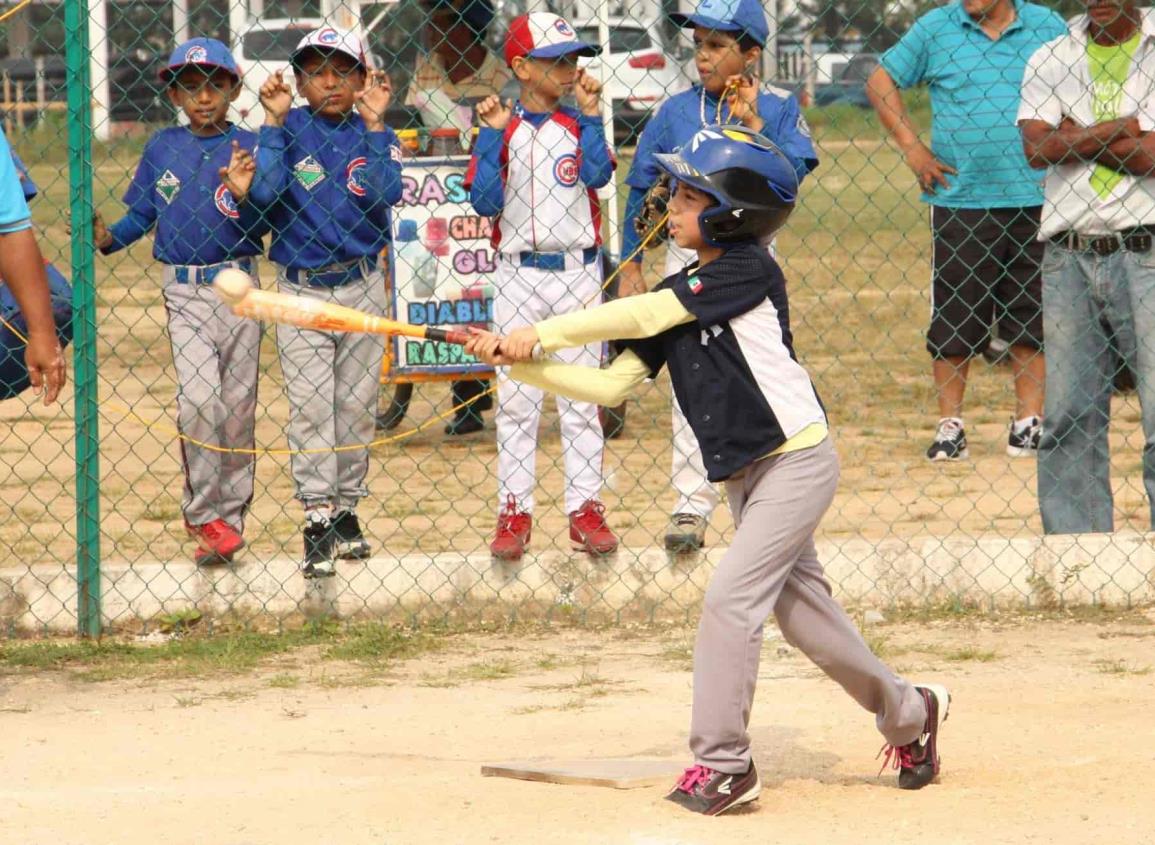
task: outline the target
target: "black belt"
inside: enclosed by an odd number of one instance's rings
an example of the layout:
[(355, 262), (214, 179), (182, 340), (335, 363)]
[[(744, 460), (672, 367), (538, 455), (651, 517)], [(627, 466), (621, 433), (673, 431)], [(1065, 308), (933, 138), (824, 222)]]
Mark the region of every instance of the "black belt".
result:
[(1111, 255), (1120, 250), (1136, 253), (1146, 253), (1152, 249), (1155, 227), (1140, 226), (1103, 236), (1084, 236), (1072, 230), (1066, 230), (1051, 236), (1050, 241), (1071, 251), (1088, 252), (1103, 256)]

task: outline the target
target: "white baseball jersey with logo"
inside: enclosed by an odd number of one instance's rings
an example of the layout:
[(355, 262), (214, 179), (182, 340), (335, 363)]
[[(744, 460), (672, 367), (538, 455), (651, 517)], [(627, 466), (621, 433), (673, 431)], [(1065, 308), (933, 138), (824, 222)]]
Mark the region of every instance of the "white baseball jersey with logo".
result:
[(501, 159), (504, 190), (504, 207), (493, 229), (493, 247), (503, 253), (572, 251), (601, 245), (601, 213), (596, 191), (582, 183), (579, 177), (582, 156), (578, 113), (564, 108), (558, 109), (536, 129), (519, 107), (505, 130)]

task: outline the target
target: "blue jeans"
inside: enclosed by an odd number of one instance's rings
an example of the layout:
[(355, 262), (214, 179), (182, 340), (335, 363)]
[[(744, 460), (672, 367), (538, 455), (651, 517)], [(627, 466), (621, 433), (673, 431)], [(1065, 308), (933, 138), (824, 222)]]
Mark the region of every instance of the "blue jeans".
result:
[(1044, 422), (1038, 457), (1038, 495), (1045, 533), (1054, 534), (1112, 531), (1114, 526), (1108, 436), (1115, 358), (1104, 322), (1110, 327), (1119, 357), (1134, 371), (1141, 407), (1144, 436), (1143, 477), (1149, 503), (1155, 502), (1155, 252), (1134, 253), (1121, 250), (1107, 256), (1072, 251), (1048, 242), (1043, 265), (1043, 304), (1046, 347), (1046, 393)]

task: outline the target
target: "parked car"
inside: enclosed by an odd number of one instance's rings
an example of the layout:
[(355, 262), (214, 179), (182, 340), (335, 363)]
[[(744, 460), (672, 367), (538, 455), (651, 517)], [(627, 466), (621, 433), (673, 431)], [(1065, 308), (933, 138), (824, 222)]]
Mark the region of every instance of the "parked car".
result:
[[(689, 87), (690, 81), (675, 57), (673, 47), (664, 42), (657, 24), (629, 18), (610, 17), (609, 22), (609, 43), (598, 57), (579, 60), (580, 64), (592, 73), (600, 73), (612, 103), (616, 138), (619, 143), (633, 143), (655, 108), (670, 95)], [(574, 25), (578, 39), (592, 43), (599, 43), (598, 20), (578, 20)]]
[(879, 65), (879, 56), (874, 53), (858, 53), (845, 62), (835, 62), (832, 67), (832, 81), (826, 84), (818, 83), (815, 88), (814, 105), (819, 107), (840, 104), (849, 104), (865, 109), (872, 108), (865, 91), (865, 82)]
[(253, 20), (235, 36), (232, 51), (242, 75), (242, 90), (233, 104), (233, 118), (236, 123), (256, 131), (265, 119), (259, 97), (259, 89), (266, 79), (278, 70), (283, 71), (287, 82), (292, 86), (293, 80), (289, 59), (296, 46), (307, 32), (322, 25), (320, 18), (298, 18), (292, 19), (266, 18)]

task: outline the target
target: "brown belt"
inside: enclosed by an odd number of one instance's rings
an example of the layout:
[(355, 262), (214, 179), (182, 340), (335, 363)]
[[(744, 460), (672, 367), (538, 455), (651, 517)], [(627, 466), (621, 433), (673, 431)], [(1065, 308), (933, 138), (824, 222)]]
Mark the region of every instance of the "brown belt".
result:
[(1084, 236), (1072, 230), (1066, 230), (1051, 236), (1050, 241), (1072, 251), (1093, 253), (1102, 256), (1110, 255), (1120, 250), (1136, 253), (1144, 253), (1152, 250), (1154, 227), (1141, 226), (1102, 236)]

